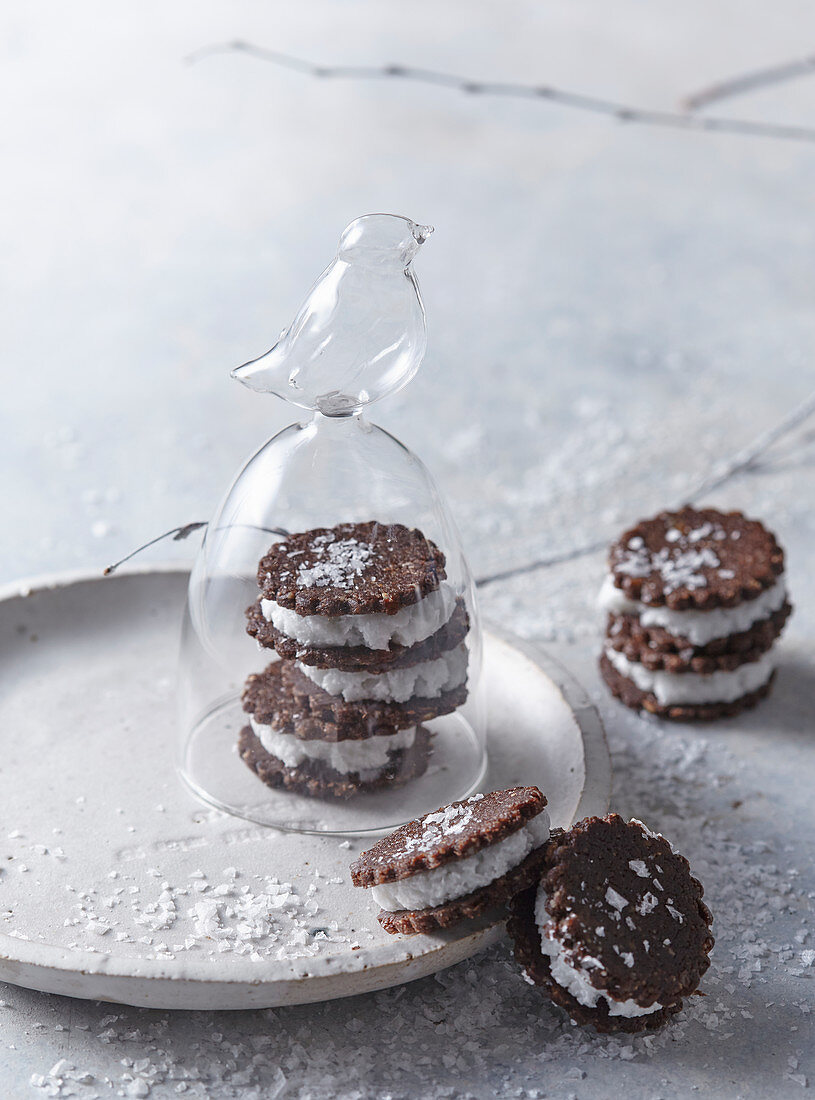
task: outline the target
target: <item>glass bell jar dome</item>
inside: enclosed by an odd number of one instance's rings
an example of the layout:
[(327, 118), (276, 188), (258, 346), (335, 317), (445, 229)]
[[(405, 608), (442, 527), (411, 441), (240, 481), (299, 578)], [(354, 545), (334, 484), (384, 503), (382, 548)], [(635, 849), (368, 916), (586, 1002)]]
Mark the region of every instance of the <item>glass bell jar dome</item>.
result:
[[(480, 688), (481, 636), (473, 583), (450, 512), (426, 466), (395, 437), (364, 419), (365, 407), (405, 386), (419, 367), (426, 345), (425, 315), (412, 264), (432, 228), (389, 214), (361, 216), (344, 230), (335, 259), (315, 283), (293, 322), (270, 351), (233, 371), (233, 376), (258, 392), (274, 394), (312, 414), (268, 440), (241, 468), (206, 531), (190, 577), (179, 670), (179, 766), (183, 779), (199, 797), (223, 810), (266, 825), (300, 831), (359, 834), (387, 829), (475, 791), (486, 769), (484, 705)], [(436, 408), (441, 431), (447, 410)]]

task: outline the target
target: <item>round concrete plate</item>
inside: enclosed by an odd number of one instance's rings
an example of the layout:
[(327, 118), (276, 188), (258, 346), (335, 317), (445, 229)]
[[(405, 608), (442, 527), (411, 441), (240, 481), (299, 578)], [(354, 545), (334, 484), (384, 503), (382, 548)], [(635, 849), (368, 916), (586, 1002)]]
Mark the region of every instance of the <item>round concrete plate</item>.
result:
[[(173, 694), (177, 639), (187, 583), (187, 573), (171, 569), (131, 573), (108, 579), (85, 575), (56, 577), (0, 590), (0, 981), (71, 996), (158, 1008), (241, 1009), (313, 1002), (385, 988), (436, 972), (473, 954), (501, 937), (500, 914), (435, 935), (403, 937), (382, 932), (366, 892), (350, 886), (348, 864), (370, 842), (284, 833), (234, 818), (197, 803), (176, 778)], [(483, 789), (536, 782), (547, 795), (554, 825), (565, 826), (583, 815), (605, 812), (610, 789), (609, 759), (600, 720), (579, 686), (550, 657), (526, 645), (488, 632), (485, 641), (485, 672), (489, 695), (489, 768)]]

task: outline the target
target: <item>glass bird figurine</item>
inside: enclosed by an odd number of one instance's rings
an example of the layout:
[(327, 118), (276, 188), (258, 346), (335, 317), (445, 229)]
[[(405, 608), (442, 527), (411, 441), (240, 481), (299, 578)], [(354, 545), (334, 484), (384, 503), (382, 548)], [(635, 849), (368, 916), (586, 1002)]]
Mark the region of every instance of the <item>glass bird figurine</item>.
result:
[(481, 636), (473, 585), (454, 522), (436, 485), (423, 463), (390, 434), (365, 420), (365, 407), (405, 386), (423, 361), (427, 338), (424, 307), (412, 264), (433, 228), (390, 214), (369, 214), (352, 221), (341, 237), (336, 257), (317, 279), (292, 322), (269, 351), (234, 370), (231, 375), (255, 391), (273, 394), (313, 414), (270, 438), (243, 466), (211, 521), (191, 574), (179, 672), (179, 768), (187, 784), (210, 804), (258, 822), (292, 830), (355, 834), (384, 830), (475, 791), (486, 769), (484, 710), (480, 687)]

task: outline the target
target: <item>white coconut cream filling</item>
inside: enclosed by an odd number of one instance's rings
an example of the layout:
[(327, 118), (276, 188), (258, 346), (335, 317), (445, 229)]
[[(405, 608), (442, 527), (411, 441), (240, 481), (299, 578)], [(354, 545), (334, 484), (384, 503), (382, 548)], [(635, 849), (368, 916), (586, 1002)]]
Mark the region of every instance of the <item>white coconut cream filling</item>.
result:
[(705, 645), (714, 640), (746, 631), (756, 623), (768, 618), (783, 606), (787, 594), (785, 577), (782, 573), (772, 586), (764, 591), (756, 599), (746, 600), (732, 608), (717, 608), (706, 611), (684, 610), (675, 611), (663, 606), (653, 607), (629, 598), (615, 585), (611, 576), (606, 577), (599, 595), (599, 604), (602, 609), (613, 614), (635, 614), (644, 627), (655, 626), (663, 628), (675, 637), (685, 638), (694, 646)]
[(433, 907), (464, 896), (491, 883), (519, 865), (530, 853), (548, 840), (550, 833), (550, 822), (546, 810), (542, 810), (523, 827), (502, 840), (490, 845), (471, 855), (429, 870), (417, 873), (398, 881), (371, 887), (371, 896), (381, 909), (391, 912), (402, 910), (419, 910)]
[(434, 698), (462, 684), (467, 677), (468, 651), (463, 643), (458, 647), (443, 654), (437, 659), (382, 673), (350, 672), (330, 668), (323, 669), (296, 663), (299, 670), (331, 695), (341, 696), (348, 702), (367, 700), (401, 703), (413, 698)]
[(542, 886), (537, 893), (535, 909), (535, 920), (540, 933), (542, 953), (550, 958), (550, 971), (553, 981), (568, 991), (580, 1004), (594, 1009), (602, 998), (608, 1008), (609, 1015), (632, 1018), (654, 1013), (663, 1007), (658, 1001), (647, 1007), (640, 1006), (633, 999), (617, 1000), (607, 992), (592, 985), (586, 972), (587, 968), (602, 968), (600, 961), (589, 956), (581, 959), (579, 965), (570, 959), (564, 945), (548, 932), (554, 932), (553, 922), (545, 908), (547, 897)]
[(305, 762), (317, 761), (344, 775), (358, 773), (362, 779), (377, 774), (389, 763), (390, 753), (409, 748), (414, 744), (416, 730), (414, 726), (391, 735), (379, 735), (367, 739), (332, 742), (317, 740), (302, 740), (291, 734), (281, 733), (270, 726), (259, 723), (250, 717), (251, 727), (266, 751), (280, 760), (286, 767), (295, 768)]
[(654, 694), (660, 705), (678, 704), (727, 703), (734, 701), (766, 684), (775, 668), (775, 656), (771, 649), (757, 661), (744, 664), (732, 671), (718, 671), (708, 674), (699, 674), (691, 672), (673, 673), (649, 670), (643, 664), (629, 660), (625, 655), (608, 646), (605, 651), (608, 660), (619, 673), (632, 681), (641, 691)]
[(394, 614), (380, 613), (335, 616), (313, 615), (300, 615), (294, 610), (282, 607), (276, 601), (261, 599), (262, 614), (279, 631), (303, 646), (364, 646), (371, 649), (387, 649), (391, 643), (410, 646), (428, 638), (449, 621), (456, 604), (456, 594), (449, 582), (442, 582), (438, 589), (411, 605), (403, 608)]

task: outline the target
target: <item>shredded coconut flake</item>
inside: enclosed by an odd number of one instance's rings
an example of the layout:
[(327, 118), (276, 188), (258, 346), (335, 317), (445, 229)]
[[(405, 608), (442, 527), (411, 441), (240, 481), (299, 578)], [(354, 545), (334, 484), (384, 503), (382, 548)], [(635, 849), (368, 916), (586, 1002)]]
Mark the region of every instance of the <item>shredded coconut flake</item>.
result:
[(647, 892), (639, 902), (636, 907), (637, 911), (642, 915), (646, 915), (653, 911), (658, 904), (658, 899), (654, 894)]
[(297, 572), (297, 585), (302, 588), (333, 586), (340, 589), (350, 589), (368, 567), (373, 556), (373, 548), (371, 544), (360, 542), (355, 539), (336, 540), (332, 534), (315, 538), (311, 544), (311, 548), (320, 559), (311, 566), (300, 565)]
[(620, 911), (628, 905), (628, 900), (610, 886), (606, 889), (605, 900), (617, 910)]
[(624, 550), (618, 553), (613, 567), (616, 573), (643, 578), (655, 573), (661, 578), (663, 590), (667, 595), (682, 587), (692, 590), (707, 587), (708, 580), (702, 569), (717, 569), (722, 564), (717, 554), (709, 547), (696, 548), (694, 544), (711, 533), (713, 529), (707, 524), (685, 535), (673, 528), (666, 532), (666, 540), (673, 544), (668, 547), (662, 547), (656, 552), (649, 550), (640, 538), (631, 539)]
[(443, 810), (430, 814), (424, 819), (420, 833), (407, 839), (402, 850), (406, 853), (431, 847), (446, 837), (462, 833), (473, 818), (474, 805), (483, 799), (484, 794), (476, 794), (460, 805), (447, 807)]

